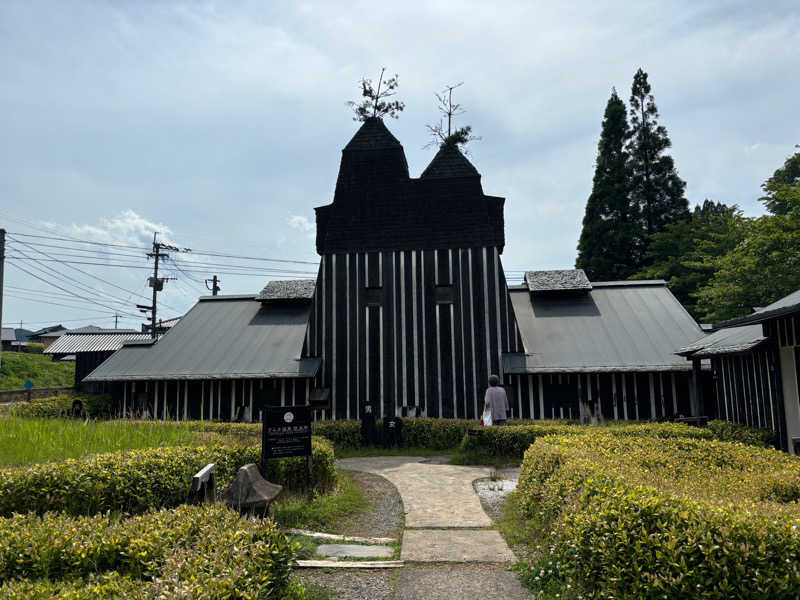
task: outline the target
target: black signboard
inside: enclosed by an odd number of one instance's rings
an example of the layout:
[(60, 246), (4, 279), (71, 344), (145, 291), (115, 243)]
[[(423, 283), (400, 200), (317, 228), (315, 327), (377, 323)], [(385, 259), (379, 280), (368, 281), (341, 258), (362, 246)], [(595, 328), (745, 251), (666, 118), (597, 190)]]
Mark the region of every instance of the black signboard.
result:
[(266, 407), (264, 411), (262, 454), (262, 460), (301, 456), (311, 456), (311, 408), (307, 406), (287, 406), (285, 407)]

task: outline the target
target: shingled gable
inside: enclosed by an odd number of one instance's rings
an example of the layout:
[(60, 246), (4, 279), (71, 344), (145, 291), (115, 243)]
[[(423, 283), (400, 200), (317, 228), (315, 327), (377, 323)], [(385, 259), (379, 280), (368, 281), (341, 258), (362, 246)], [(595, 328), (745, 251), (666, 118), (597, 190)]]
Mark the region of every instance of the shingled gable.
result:
[(268, 301), (309, 301), (313, 299), (316, 283), (316, 279), (305, 279), (303, 280), (274, 280), (269, 282), (258, 295), (256, 299), (263, 302)]
[(478, 171), (454, 148), (440, 150), (420, 179), (410, 179), (403, 148), (380, 119), (367, 119), (343, 151), (333, 204), (316, 208), (317, 232), (317, 250), (320, 255), (333, 253), (398, 250), (420, 250), (477, 247), (498, 247), (501, 252), (504, 245), (503, 199), (483, 194)]

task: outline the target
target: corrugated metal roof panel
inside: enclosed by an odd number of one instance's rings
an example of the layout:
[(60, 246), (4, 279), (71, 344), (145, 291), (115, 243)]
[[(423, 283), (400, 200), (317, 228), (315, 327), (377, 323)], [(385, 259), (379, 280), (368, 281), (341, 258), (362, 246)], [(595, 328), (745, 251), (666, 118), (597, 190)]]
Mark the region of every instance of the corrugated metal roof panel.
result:
[(122, 347), (125, 341), (133, 339), (149, 339), (151, 334), (132, 331), (122, 331), (115, 333), (67, 333), (61, 336), (45, 350), (43, 354), (62, 355), (91, 352), (115, 351)]
[(760, 324), (728, 328), (719, 330), (696, 341), (691, 344), (681, 348), (677, 353), (683, 355), (697, 357), (706, 357), (716, 355), (744, 352), (756, 347), (767, 339), (763, 334), (763, 330)]
[(510, 290), (512, 303), (526, 352), (522, 355), (508, 355), (504, 361), (509, 373), (529, 373), (685, 370), (692, 368), (684, 359), (674, 354), (677, 349), (697, 340), (704, 333), (664, 284), (628, 282), (625, 286), (616, 282), (612, 285), (593, 283), (593, 289), (584, 295), (573, 295), (561, 297), (541, 297), (524, 290)]
[(123, 346), (83, 381), (171, 380), (296, 377), (313, 377), (319, 368), (320, 359), (300, 359), (311, 304), (276, 306), (263, 305), (252, 296), (218, 296), (202, 299), (173, 327), (153, 345), (137, 344)]

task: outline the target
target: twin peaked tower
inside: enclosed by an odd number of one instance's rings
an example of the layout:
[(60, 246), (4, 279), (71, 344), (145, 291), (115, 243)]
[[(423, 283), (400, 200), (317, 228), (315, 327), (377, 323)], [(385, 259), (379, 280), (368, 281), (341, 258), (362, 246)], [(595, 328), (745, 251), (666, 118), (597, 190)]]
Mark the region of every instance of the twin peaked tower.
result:
[(484, 195), (477, 170), (454, 145), (444, 145), (418, 179), (410, 177), (402, 146), (379, 118), (369, 118), (343, 150), (333, 203), (316, 209), (317, 233), (316, 243), (321, 262), (303, 355), (322, 358), (317, 386), (331, 389), (333, 419), (359, 418), (368, 404), (377, 417), (400, 415), (478, 419), (489, 374), (500, 374), (503, 353), (523, 351), (500, 260), (504, 245), (503, 198)]

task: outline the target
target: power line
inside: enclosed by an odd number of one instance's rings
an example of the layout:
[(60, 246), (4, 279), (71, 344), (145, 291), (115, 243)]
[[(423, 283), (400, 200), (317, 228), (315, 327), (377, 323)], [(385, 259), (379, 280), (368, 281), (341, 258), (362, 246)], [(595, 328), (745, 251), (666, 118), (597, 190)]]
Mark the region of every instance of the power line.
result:
[[(8, 256), (7, 259), (16, 260), (30, 260), (50, 262), (56, 262), (66, 264), (75, 264), (125, 268), (141, 269), (150, 270), (149, 267), (140, 265), (117, 263), (101, 263), (85, 261), (79, 261), (52, 259), (35, 259), (25, 256)], [(259, 272), (217, 271), (221, 274), (264, 277), (265, 276), (292, 277), (297, 276), (316, 276), (317, 272), (303, 272), (299, 271), (279, 270), (266, 270)], [(187, 269), (184, 271), (195, 273), (207, 273), (209, 269)]]
[[(124, 288), (112, 282), (106, 280), (93, 274), (78, 268), (70, 266), (66, 261), (59, 261), (58, 259), (54, 259), (51, 255), (35, 248), (31, 249), (46, 256), (51, 260), (55, 260), (57, 262), (62, 262), (74, 270), (84, 275), (129, 294), (143, 298), (147, 297), (137, 292)], [(15, 241), (24, 245), (29, 245), (28, 243), (20, 240), (15, 240)], [(99, 292), (104, 294), (110, 298), (115, 298), (106, 292)], [(127, 304), (130, 302), (130, 297), (121, 302)], [(163, 305), (172, 310), (178, 310), (166, 304)], [(16, 252), (21, 252), (18, 248)], [(41, 261), (45, 259), (37, 259)]]
[[(272, 262), (293, 264), (318, 265), (319, 261), (308, 261), (289, 259), (277, 259), (265, 257), (258, 257), (230, 254), (213, 251), (191, 249), (190, 252), (195, 255), (212, 256), (227, 258), (232, 258), (265, 262)], [(85, 240), (60, 236), (30, 234), (15, 232), (8, 232), (11, 234), (37, 238), (66, 241), (77, 243), (82, 243), (100, 246), (134, 249), (138, 250), (149, 251), (150, 249), (146, 247)]]
[[(43, 275), (55, 278), (66, 285), (73, 286), (76, 284), (82, 287), (89, 288), (85, 291), (89, 291), (99, 295), (102, 299), (122, 304), (127, 304), (128, 300), (123, 300), (103, 291), (95, 289), (76, 279), (75, 278), (60, 272), (48, 265), (42, 263), (42, 261), (46, 261), (50, 259), (40, 259), (29, 256), (23, 252), (24, 257), (29, 260), (38, 264), (29, 266), (37, 270)], [(17, 252), (22, 252), (18, 249)]]
[[(92, 304), (114, 311), (119, 310), (118, 308), (114, 308), (91, 299), (74, 293), (69, 290), (44, 279), (35, 274), (16, 263), (9, 263), (14, 267), (43, 282), (56, 288), (73, 295)], [(131, 313), (125, 313), (129, 316), (132, 316), (136, 318), (140, 317)]]

